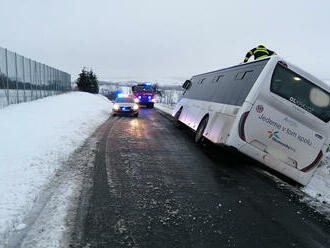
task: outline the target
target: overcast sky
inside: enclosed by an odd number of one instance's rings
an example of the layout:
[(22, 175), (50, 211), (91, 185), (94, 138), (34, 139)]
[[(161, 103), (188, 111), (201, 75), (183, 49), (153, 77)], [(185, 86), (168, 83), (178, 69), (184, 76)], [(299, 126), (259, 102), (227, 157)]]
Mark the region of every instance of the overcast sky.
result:
[(275, 51), (286, 59), (322, 79), (330, 79), (330, 1), (282, 0), (264, 1), (242, 0), (238, 1), (204, 0), (199, 1), (187, 0), (130, 0), (53, 0), (0, 0), (0, 46), (67, 72), (75, 79), (83, 66), (91, 67), (101, 80), (128, 79), (163, 79), (182, 80), (195, 74), (221, 68), (239, 63), (244, 59), (246, 52), (260, 43)]

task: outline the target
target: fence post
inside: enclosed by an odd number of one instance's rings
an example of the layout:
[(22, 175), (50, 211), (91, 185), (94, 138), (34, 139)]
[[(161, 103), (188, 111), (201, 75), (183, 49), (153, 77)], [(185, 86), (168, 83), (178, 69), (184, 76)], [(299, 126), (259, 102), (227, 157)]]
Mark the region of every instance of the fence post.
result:
[(38, 71), (38, 76), (39, 90), (39, 98), (42, 98), (42, 88), (41, 73), (41, 66), (39, 62), (37, 62), (38, 64), (38, 68), (40, 68), (36, 71)]
[(23, 82), (23, 87), (24, 101), (24, 102), (28, 101), (26, 99), (25, 84), (26, 84), (25, 80), (26, 82), (25, 78), (25, 74), (24, 59), (26, 59), (22, 56), (21, 55), (22, 59), (22, 64), (23, 74), (23, 78), (22, 82), (23, 80), (22, 84)]
[(21, 102), (19, 101), (19, 97), (18, 82), (18, 77), (17, 73), (18, 75), (17, 62), (17, 54), (15, 51), (15, 75), (16, 87), (17, 103)]
[(5, 49), (5, 55), (6, 59), (5, 57), (6, 63), (6, 80), (7, 88), (5, 92), (6, 92), (7, 102), (8, 106), (10, 104), (9, 93), (9, 85), (8, 70), (8, 51), (9, 50)]
[(46, 68), (45, 64), (42, 65), (43, 69), (43, 75), (44, 89), (44, 95), (45, 97), (49, 95), (47, 95), (48, 92), (47, 91), (46, 76)]
[(31, 97), (31, 102), (33, 99), (33, 91), (32, 80), (33, 82), (32, 77), (32, 72), (31, 59), (29, 59), (29, 63), (30, 75), (30, 89), (31, 93), (30, 91)]
[(40, 80), (40, 93), (41, 97), (39, 98), (43, 98), (44, 97), (43, 94), (43, 87), (42, 76), (41, 67), (42, 69), (41, 63), (37, 63), (39, 64), (39, 68)]
[(59, 88), (58, 81), (58, 74), (56, 68), (55, 71), (55, 79), (56, 91), (56, 95), (58, 95)]
[(39, 91), (38, 87), (39, 89), (38, 74), (37, 63), (38, 62), (34, 61), (34, 79), (36, 84), (34, 85), (36, 86), (35, 89), (35, 93), (36, 99), (39, 99)]
[(35, 99), (38, 99), (38, 80), (37, 69), (37, 65), (35, 60), (33, 63), (34, 72), (33, 76), (34, 80), (35, 91), (34, 93)]

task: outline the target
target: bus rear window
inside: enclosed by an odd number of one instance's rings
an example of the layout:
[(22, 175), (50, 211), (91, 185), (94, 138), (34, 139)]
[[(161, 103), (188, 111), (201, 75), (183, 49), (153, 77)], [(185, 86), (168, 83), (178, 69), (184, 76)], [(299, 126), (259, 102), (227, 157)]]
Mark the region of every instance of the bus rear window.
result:
[(271, 86), (270, 91), (282, 97), (314, 115), (315, 116), (325, 122), (328, 122), (330, 119), (330, 97), (329, 93), (314, 84), (293, 71), (278, 64), (276, 67), (272, 77)]

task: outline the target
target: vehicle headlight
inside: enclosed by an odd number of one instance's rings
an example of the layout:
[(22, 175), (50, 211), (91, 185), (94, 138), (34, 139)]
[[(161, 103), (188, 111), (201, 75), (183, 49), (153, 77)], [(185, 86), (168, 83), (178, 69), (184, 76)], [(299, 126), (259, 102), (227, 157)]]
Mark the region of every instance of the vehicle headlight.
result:
[(153, 104), (155, 101), (155, 99), (152, 99)]
[(118, 103), (115, 103), (113, 106), (114, 111), (115, 110), (119, 110), (119, 106), (120, 107)]
[(135, 98), (134, 101), (135, 103), (139, 103), (137, 102), (141, 101), (137, 98)]
[(133, 109), (134, 110), (138, 110), (139, 108), (137, 104), (134, 104)]

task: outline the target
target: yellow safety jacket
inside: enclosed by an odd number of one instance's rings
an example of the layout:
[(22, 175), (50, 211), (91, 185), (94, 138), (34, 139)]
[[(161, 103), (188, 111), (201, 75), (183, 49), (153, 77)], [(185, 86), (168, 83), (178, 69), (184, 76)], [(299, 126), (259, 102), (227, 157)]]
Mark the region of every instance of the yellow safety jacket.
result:
[(247, 62), (249, 58), (253, 55), (255, 60), (264, 58), (272, 55), (276, 55), (276, 53), (275, 52), (270, 50), (263, 46), (258, 46), (258, 47), (251, 49), (246, 55), (244, 62)]

